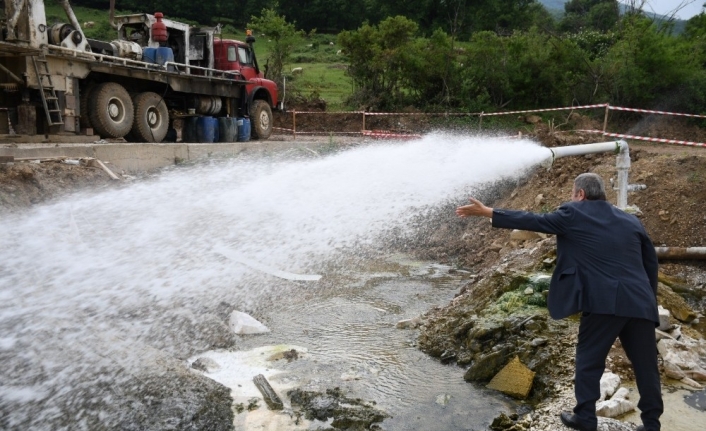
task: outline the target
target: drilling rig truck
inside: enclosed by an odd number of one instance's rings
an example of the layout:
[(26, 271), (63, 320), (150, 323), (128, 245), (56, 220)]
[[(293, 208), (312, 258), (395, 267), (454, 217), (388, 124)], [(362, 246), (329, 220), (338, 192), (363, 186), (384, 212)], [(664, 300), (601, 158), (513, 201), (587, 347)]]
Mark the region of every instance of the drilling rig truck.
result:
[[(97, 135), (104, 139), (124, 138), (133, 142), (191, 141), (202, 142), (267, 139), (273, 130), (273, 110), (279, 109), (277, 87), (273, 81), (265, 79), (258, 66), (253, 47), (254, 37), (249, 33), (245, 42), (219, 38), (218, 28), (193, 26), (164, 18), (160, 12), (115, 16), (114, 0), (110, 2), (109, 20), (116, 31), (116, 39), (111, 41), (87, 39), (68, 1), (57, 0), (65, 12), (68, 22), (47, 23), (44, 0), (0, 0), (0, 48), (0, 143), (4, 136), (27, 137), (27, 143), (62, 135), (75, 136)], [(221, 125), (221, 133), (195, 133), (206, 119)]]

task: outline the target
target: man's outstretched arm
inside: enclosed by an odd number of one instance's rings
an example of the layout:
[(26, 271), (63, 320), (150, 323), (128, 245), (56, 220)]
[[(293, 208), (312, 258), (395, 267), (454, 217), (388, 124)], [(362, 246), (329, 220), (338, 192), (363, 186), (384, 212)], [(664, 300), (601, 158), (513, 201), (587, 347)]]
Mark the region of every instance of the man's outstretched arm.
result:
[(464, 218), (472, 216), (478, 216), (491, 218), (494, 227), (509, 229), (516, 229), (553, 234), (562, 234), (566, 231), (567, 225), (573, 217), (573, 212), (569, 205), (562, 205), (558, 210), (551, 213), (543, 214), (537, 214), (526, 211), (499, 209), (490, 208), (474, 198), (469, 198), (471, 204), (463, 206), (457, 208), (455, 212), (458, 216)]
[(464, 218), (472, 216), (481, 216), (485, 217), (492, 218), (493, 214), (493, 208), (489, 208), (479, 201), (471, 197), (469, 200), (471, 204), (463, 206), (458, 207), (455, 212), (460, 217)]

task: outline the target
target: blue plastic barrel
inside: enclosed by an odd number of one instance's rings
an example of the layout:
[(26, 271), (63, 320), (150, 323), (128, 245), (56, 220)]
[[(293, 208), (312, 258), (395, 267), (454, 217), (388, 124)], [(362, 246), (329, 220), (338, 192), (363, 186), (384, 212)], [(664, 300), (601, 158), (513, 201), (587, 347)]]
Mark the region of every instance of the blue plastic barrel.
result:
[(193, 116), (193, 117), (185, 117), (184, 128), (182, 134), (182, 142), (192, 143), (197, 142), (197, 123), (198, 117)]
[[(174, 62), (174, 57), (173, 50), (168, 47), (160, 47), (156, 48), (155, 59), (155, 63), (163, 66), (167, 62)], [(176, 67), (172, 63), (167, 67), (167, 71), (173, 72), (176, 71)]]
[(239, 118), (237, 123), (238, 125), (238, 138), (237, 140), (241, 142), (245, 142), (250, 140), (251, 129), (250, 118)]
[(202, 116), (197, 119), (196, 127), (197, 141), (201, 143), (209, 143), (218, 142), (219, 138), (218, 125), (218, 119), (210, 116)]
[(218, 117), (219, 138), (219, 142), (236, 142), (238, 136), (238, 132), (237, 119), (232, 117)]
[(143, 49), (143, 54), (142, 61), (149, 63), (153, 63), (153, 64), (157, 62), (156, 58), (157, 54), (157, 48), (150, 48), (148, 47)]
[(155, 62), (158, 64), (163, 65), (167, 62), (174, 62), (174, 57), (173, 50), (168, 47), (160, 47), (156, 49)]

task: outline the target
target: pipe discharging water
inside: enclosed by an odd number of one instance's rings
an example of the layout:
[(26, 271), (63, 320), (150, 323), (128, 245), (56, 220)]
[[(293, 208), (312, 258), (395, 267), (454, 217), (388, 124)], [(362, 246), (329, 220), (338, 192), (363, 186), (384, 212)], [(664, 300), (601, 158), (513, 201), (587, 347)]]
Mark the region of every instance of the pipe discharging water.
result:
[(167, 371), (184, 367), (184, 360), (197, 353), (234, 344), (222, 314), (222, 303), (247, 312), (257, 311), (265, 302), (308, 293), (335, 271), (334, 257), (375, 243), (379, 235), (392, 229), (406, 230), (411, 219), (425, 209), (437, 207), (499, 180), (515, 178), (546, 159), (550, 150), (530, 141), (431, 134), (418, 141), (361, 147), (315, 159), (236, 159), (163, 172), (159, 177), (117, 190), (77, 195), (0, 220), (0, 399), (0, 427), (7, 429), (112, 429), (140, 423), (139, 414), (153, 415), (171, 424), (187, 415), (182, 404), (155, 411), (142, 390), (156, 381), (168, 384)]

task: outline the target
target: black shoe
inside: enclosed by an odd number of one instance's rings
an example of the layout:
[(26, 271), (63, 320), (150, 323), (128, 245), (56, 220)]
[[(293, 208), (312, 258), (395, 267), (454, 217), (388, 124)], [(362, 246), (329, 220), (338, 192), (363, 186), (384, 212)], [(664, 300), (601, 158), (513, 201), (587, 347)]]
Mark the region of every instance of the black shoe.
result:
[(645, 427), (644, 425), (639, 425), (636, 429), (635, 431), (648, 431)]
[(574, 429), (581, 431), (597, 431), (597, 426), (590, 427), (582, 424), (579, 422), (577, 416), (565, 411), (560, 413), (560, 418), (563, 424), (568, 427)]

